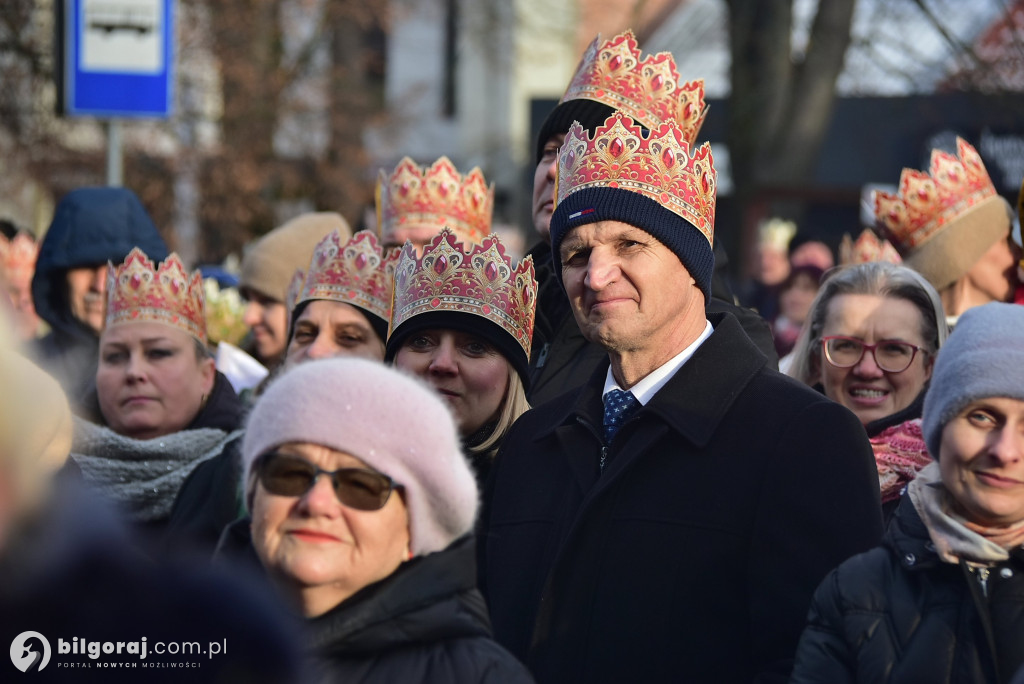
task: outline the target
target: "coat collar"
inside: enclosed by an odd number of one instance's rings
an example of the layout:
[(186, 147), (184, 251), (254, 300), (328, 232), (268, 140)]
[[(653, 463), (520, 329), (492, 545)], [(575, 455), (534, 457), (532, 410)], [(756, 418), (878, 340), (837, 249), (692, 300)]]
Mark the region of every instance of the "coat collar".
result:
[[(639, 411), (637, 415), (654, 415), (695, 446), (701, 447), (709, 442), (717, 427), (743, 389), (766, 364), (767, 359), (748, 338), (735, 317), (727, 313), (709, 315), (714, 332), (653, 398)], [(537, 439), (545, 438), (561, 426), (582, 423), (598, 430), (602, 423), (603, 408), (601, 394), (608, 365), (606, 360), (595, 371), (586, 384), (573, 395), (563, 397), (565, 401), (555, 400), (552, 405), (557, 406), (547, 427), (537, 432)]]

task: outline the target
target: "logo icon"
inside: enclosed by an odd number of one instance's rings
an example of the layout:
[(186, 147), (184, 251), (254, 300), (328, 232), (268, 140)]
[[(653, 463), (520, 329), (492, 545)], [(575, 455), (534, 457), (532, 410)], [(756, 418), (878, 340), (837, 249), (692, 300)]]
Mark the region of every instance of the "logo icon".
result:
[(40, 671), (48, 664), (51, 656), (51, 649), (48, 641), (41, 633), (34, 631), (25, 631), (18, 635), (12, 643), (10, 651), (12, 663), (22, 672), (27, 672), (31, 670)]

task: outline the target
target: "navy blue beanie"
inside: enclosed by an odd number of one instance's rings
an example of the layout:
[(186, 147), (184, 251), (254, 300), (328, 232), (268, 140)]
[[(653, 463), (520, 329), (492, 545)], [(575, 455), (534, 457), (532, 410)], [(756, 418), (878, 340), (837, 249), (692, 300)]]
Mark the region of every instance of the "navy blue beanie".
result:
[(705, 297), (705, 301), (709, 301), (714, 261), (713, 247), (704, 234), (688, 221), (649, 198), (636, 192), (619, 188), (591, 187), (574, 192), (557, 204), (550, 223), (550, 231), (554, 271), (561, 283), (562, 271), (560, 244), (570, 228), (608, 220), (619, 221), (639, 228), (650, 234), (675, 253), (694, 279)]

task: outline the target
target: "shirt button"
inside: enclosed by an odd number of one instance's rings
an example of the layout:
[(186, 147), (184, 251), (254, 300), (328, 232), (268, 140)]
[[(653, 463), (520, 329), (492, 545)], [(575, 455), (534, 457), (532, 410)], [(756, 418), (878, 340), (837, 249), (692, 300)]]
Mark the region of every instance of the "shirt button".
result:
[(915, 564), (916, 560), (916, 556), (912, 553), (908, 553), (904, 556), (904, 560), (907, 565), (911, 565)]
[(1000, 576), (1005, 579), (1011, 578), (1014, 573), (1012, 569), (1007, 567), (1005, 567), (1000, 570)]

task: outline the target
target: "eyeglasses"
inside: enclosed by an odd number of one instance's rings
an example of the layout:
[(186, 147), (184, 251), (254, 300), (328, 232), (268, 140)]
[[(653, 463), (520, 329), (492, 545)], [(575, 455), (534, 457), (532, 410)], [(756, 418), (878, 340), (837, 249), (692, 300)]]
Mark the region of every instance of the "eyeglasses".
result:
[(357, 468), (344, 468), (332, 471), (325, 470), (301, 458), (276, 452), (272, 452), (262, 457), (259, 469), (259, 481), (269, 493), (281, 496), (301, 497), (311, 489), (320, 475), (329, 475), (334, 492), (341, 503), (353, 509), (365, 511), (379, 510), (385, 506), (392, 491), (401, 487), (386, 475), (372, 470)]
[(822, 339), (825, 357), (830, 364), (838, 368), (849, 368), (858, 364), (866, 351), (870, 351), (877, 366), (885, 372), (898, 373), (905, 371), (912, 363), (918, 352), (927, 355), (929, 352), (921, 347), (898, 340), (882, 340), (874, 344), (867, 344), (858, 339), (844, 336), (827, 336)]

